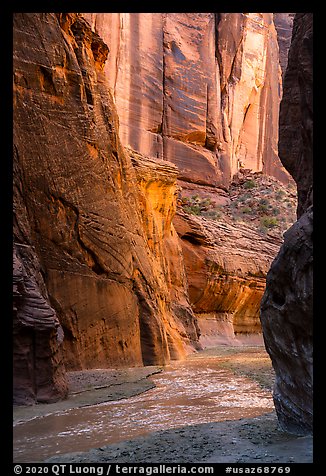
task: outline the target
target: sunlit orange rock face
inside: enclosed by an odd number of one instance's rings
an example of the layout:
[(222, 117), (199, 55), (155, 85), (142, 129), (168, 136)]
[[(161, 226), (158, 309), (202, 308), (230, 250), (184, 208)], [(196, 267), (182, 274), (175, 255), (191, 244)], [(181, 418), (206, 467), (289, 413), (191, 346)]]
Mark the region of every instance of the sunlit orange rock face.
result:
[(102, 14), (84, 13), (85, 17), (108, 45), (112, 53), (105, 67), (108, 82), (113, 92), (120, 120), (120, 134), (123, 143), (142, 153), (174, 162), (179, 167), (179, 179), (196, 183), (226, 187), (241, 165), (256, 171), (261, 170), (286, 182), (290, 179), (277, 156), (278, 124), (278, 114), (281, 89), (281, 73), (278, 42), (272, 13), (165, 13), (106, 13)]
[[(182, 269), (168, 271), (170, 265), (162, 248), (172, 247), (177, 265), (180, 254), (178, 246), (173, 246), (176, 236), (171, 223), (174, 211), (173, 199), (176, 185), (176, 170), (174, 165), (152, 167), (144, 162), (141, 167), (140, 189), (137, 184), (137, 176), (128, 153), (123, 149), (118, 136), (118, 117), (102, 70), (109, 50), (99, 36), (92, 32), (87, 22), (75, 14), (14, 14), (14, 149), (15, 153), (14, 184), (14, 239), (16, 243), (16, 282), (22, 282), (16, 294), (14, 369), (16, 376), (14, 394), (18, 403), (55, 400), (66, 395), (63, 369), (73, 369), (167, 363), (171, 358), (180, 358), (186, 353), (186, 345), (198, 341), (192, 312), (182, 289), (172, 304), (169, 282), (178, 282), (182, 288)], [(31, 255), (23, 254), (25, 248), (33, 251)], [(43, 334), (42, 347), (37, 343)]]
[(251, 334), (261, 332), (259, 317), (260, 303), (265, 287), (266, 274), (281, 244), (280, 238), (260, 234), (244, 224), (226, 224), (209, 220), (179, 211), (175, 219), (175, 225), (181, 240), (189, 287), (189, 298), (198, 320), (201, 336), (201, 344), (206, 345), (211, 345), (217, 342), (233, 343), (237, 333)]

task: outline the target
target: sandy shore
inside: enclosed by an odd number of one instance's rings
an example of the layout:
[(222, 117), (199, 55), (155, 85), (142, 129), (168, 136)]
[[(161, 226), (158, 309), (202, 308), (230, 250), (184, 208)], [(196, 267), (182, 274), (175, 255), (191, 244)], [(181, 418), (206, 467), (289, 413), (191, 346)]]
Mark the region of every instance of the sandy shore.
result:
[(13, 411), (13, 419), (14, 423), (27, 421), (33, 418), (67, 410), (92, 405), (109, 401), (114, 401), (132, 397), (155, 387), (155, 384), (148, 378), (162, 371), (162, 368), (157, 366), (144, 367), (125, 369), (100, 369), (69, 372), (67, 374), (69, 389), (69, 396), (67, 400), (49, 404), (38, 404), (30, 406), (14, 406)]
[[(312, 437), (298, 437), (283, 432), (279, 429), (275, 412), (270, 412), (255, 418), (208, 423), (150, 433), (144, 436), (84, 452), (59, 455), (50, 458), (46, 462), (59, 463), (105, 462), (130, 463), (233, 463), (239, 462), (248, 463), (291, 463), (312, 462)], [(14, 407), (14, 422), (27, 421), (34, 417), (68, 409), (91, 405), (101, 402), (126, 398), (142, 393), (155, 386), (149, 377), (163, 370), (159, 367), (146, 367), (122, 370), (91, 370), (68, 373), (70, 393), (68, 400), (46, 405), (35, 405), (31, 407)], [(274, 376), (270, 360), (263, 347), (255, 345), (231, 346), (220, 345), (212, 349), (207, 349), (190, 358), (217, 358), (219, 366), (257, 382), (264, 388), (272, 391)]]

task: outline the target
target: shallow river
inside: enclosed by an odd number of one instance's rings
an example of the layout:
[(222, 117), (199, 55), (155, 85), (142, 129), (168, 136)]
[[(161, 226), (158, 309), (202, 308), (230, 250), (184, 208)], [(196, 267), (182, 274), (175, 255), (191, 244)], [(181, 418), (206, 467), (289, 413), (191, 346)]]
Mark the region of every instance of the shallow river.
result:
[(144, 393), (127, 399), (53, 413), (53, 414), (34, 418), (26, 422), (22, 422), (14, 424), (14, 462), (40, 462), (53, 455), (77, 451), (82, 451), (133, 438), (151, 432), (190, 425), (258, 416), (273, 409), (271, 393), (245, 377), (235, 376), (231, 371), (221, 368), (215, 359), (206, 357), (204, 358), (191, 358), (186, 361), (176, 362), (165, 368), (163, 372), (150, 378), (155, 382), (156, 387)]

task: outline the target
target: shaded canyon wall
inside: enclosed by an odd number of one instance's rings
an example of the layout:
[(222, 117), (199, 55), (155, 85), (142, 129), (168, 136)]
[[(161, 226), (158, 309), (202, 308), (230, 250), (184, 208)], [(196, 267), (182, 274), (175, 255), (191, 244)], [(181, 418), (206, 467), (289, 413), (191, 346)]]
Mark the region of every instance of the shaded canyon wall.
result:
[(280, 113), (280, 136), (279, 149), (282, 162), (295, 179), (298, 189), (298, 220), (285, 234), (285, 239), (280, 251), (273, 263), (267, 277), (266, 289), (261, 306), (261, 319), (266, 348), (271, 357), (276, 376), (274, 391), (274, 401), (280, 424), (284, 429), (297, 434), (312, 433), (313, 403), (312, 371), (313, 357), (313, 244), (312, 240), (313, 224), (313, 208), (312, 199), (313, 181), (312, 177), (313, 139), (313, 17), (311, 13), (302, 13), (295, 16), (287, 69), (285, 74), (284, 91)]

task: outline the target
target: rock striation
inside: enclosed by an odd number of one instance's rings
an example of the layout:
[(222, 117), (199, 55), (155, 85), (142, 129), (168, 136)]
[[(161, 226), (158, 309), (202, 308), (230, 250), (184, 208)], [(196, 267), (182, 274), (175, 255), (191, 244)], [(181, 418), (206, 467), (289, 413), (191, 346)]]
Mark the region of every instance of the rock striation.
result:
[(294, 177), (298, 188), (298, 221), (285, 233), (284, 242), (267, 276), (266, 289), (261, 305), (261, 319), (266, 348), (271, 357), (276, 376), (274, 392), (274, 401), (281, 428), (294, 433), (303, 434), (312, 433), (313, 400), (312, 374), (313, 354), (312, 328), (313, 308), (313, 250), (312, 233), (313, 229), (312, 180), (312, 132), (313, 126), (312, 79), (312, 57), (313, 23), (311, 12), (295, 15), (287, 69), (285, 75), (284, 90), (280, 113), (280, 139), (279, 143), (280, 157), (284, 165)]
[[(287, 182), (290, 178), (277, 156), (278, 111), (281, 91), (278, 38), (272, 13), (157, 13), (15, 13), (14, 18), (14, 208), (14, 397), (16, 403), (54, 401), (67, 395), (66, 370), (165, 364), (200, 346), (199, 336), (221, 331), (233, 340), (236, 332), (259, 331), (258, 311), (267, 269), (280, 243), (272, 237), (262, 237), (246, 228), (197, 219), (175, 210), (180, 186), (190, 194), (199, 190), (208, 194), (218, 203), (226, 203), (230, 183), (239, 170), (261, 171)], [(302, 196), (307, 192), (302, 176)]]
[[(106, 65), (108, 86), (112, 89), (120, 120), (120, 132), (122, 143), (147, 156), (171, 161), (179, 167), (179, 180), (187, 183), (226, 188), (234, 175), (241, 166), (272, 175), (285, 182), (289, 182), (289, 175), (278, 158), (277, 148), (278, 132), (278, 117), (281, 88), (281, 73), (278, 40), (272, 13), (82, 13), (92, 27), (107, 43), (112, 53)], [(285, 58), (287, 42), (281, 43)], [(284, 13), (283, 23), (288, 19)]]
[[(16, 162), (14, 177), (14, 200), (16, 204), (14, 222), (14, 239), (20, 252), (15, 255), (15, 287), (23, 296), (23, 302), (17, 305), (15, 330), (16, 354), (14, 369), (16, 376), (14, 392), (20, 403), (52, 399), (65, 394), (64, 383), (58, 383), (54, 375), (47, 385), (53, 391), (39, 397), (43, 384), (35, 380), (35, 355), (40, 354), (40, 367), (44, 375), (55, 373), (62, 375), (65, 369), (78, 369), (165, 363), (171, 358), (180, 358), (185, 352), (186, 342), (194, 343), (198, 340), (192, 314), (186, 299), (171, 303), (171, 292), (164, 273), (169, 266), (157, 243), (166, 234), (166, 247), (173, 238), (171, 197), (165, 204), (155, 203), (155, 188), (166, 186), (166, 196), (173, 197), (176, 173), (173, 166), (158, 166), (148, 173), (150, 184), (144, 186), (142, 203), (137, 183), (137, 176), (128, 153), (123, 149), (118, 136), (118, 116), (105, 80), (104, 66), (109, 48), (79, 14), (18, 14), (14, 16), (14, 146)], [(32, 328), (46, 335), (39, 350), (32, 332), (25, 331)], [(39, 289), (37, 274), (29, 263), (35, 258), (44, 289)], [(59, 329), (58, 320), (65, 334), (62, 345), (55, 339)], [(33, 246), (33, 256), (21, 257), (21, 250)], [(146, 226), (142, 207), (152, 207)], [(183, 278), (170, 272), (169, 283)], [(62, 349), (64, 361), (58, 357)]]
[(230, 343), (235, 342), (236, 334), (260, 333), (261, 329), (259, 317), (260, 302), (265, 289), (265, 281), (267, 272), (273, 259), (281, 246), (281, 240), (278, 236), (264, 235), (245, 224), (232, 224), (209, 220), (202, 217), (187, 214), (180, 210), (177, 214), (174, 223), (181, 240), (184, 259), (189, 288), (189, 299), (197, 318), (200, 331), (200, 342), (205, 346), (212, 345), (217, 342)]

